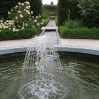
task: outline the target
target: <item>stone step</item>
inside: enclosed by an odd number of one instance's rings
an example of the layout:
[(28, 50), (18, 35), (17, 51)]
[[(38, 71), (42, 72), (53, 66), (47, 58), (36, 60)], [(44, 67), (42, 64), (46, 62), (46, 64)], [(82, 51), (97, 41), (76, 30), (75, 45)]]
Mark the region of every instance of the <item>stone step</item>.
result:
[(57, 30), (59, 28), (56, 26), (52, 26), (54, 27), (49, 26), (47, 27), (43, 27), (40, 29), (45, 30)]

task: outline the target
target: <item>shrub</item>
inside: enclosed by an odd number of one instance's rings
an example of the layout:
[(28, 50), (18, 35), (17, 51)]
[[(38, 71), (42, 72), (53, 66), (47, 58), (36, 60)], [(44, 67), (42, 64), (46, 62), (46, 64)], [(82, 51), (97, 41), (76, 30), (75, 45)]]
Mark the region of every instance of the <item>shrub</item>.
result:
[(99, 1), (97, 0), (85, 0), (84, 2), (80, 2), (78, 5), (79, 9), (80, 7), (80, 12), (83, 19), (84, 25), (88, 27), (99, 27)]
[(25, 2), (27, 0), (0, 0), (0, 18), (8, 19), (8, 11), (13, 7), (19, 2)]
[(3, 40), (9, 40), (22, 39), (26, 39), (34, 37), (33, 36), (38, 34), (38, 29), (36, 28), (26, 28), (28, 29), (21, 30), (17, 32), (13, 32), (12, 30), (2, 30), (0, 33), (0, 41)]
[(12, 10), (8, 12), (9, 16), (10, 19), (14, 21), (14, 25), (13, 28), (16, 32), (16, 29), (20, 29), (18, 30), (23, 29), (27, 27), (30, 28), (34, 27), (32, 28), (37, 27), (39, 27), (43, 25), (43, 23), (41, 15), (35, 16), (36, 17), (32, 16), (33, 12), (32, 10), (30, 14), (30, 9), (31, 7), (29, 2), (27, 1), (23, 3), (21, 3), (19, 2), (16, 6), (11, 9)]
[(58, 18), (56, 16), (55, 20), (57, 27), (58, 25)]
[(23, 3), (21, 3), (19, 2), (16, 6), (11, 9), (12, 10), (8, 12), (9, 16), (9, 18), (12, 20), (0, 20), (0, 31), (4, 29), (10, 30), (13, 29), (13, 32), (23, 30), (21, 29), (30, 28), (35, 28), (35, 27), (39, 29), (43, 25), (43, 21), (41, 15), (35, 16), (37, 17), (32, 16), (33, 12), (32, 10), (30, 14), (30, 9), (31, 7), (29, 2), (27, 1)]
[(52, 16), (56, 15), (57, 9), (57, 5), (44, 5), (43, 8), (44, 8), (44, 12), (50, 16)]
[(67, 21), (65, 21), (64, 26), (69, 29), (72, 28), (70, 29), (77, 28), (81, 28), (83, 26), (82, 21), (83, 20), (77, 20), (79, 19), (72, 20), (70, 17), (70, 12), (71, 14), (70, 10), (71, 9), (68, 10)]
[(47, 13), (43, 13), (42, 15), (42, 19), (46, 19), (49, 18), (48, 14)]
[(8, 40), (13, 39), (13, 31), (11, 30), (5, 30), (3, 29), (0, 33), (0, 41), (3, 40)]
[(67, 18), (67, 14), (69, 6), (69, 0), (59, 0), (58, 3), (58, 21), (59, 25), (63, 25), (64, 21), (65, 22)]
[(67, 38), (80, 39), (99, 39), (99, 29), (93, 28), (90, 29), (86, 28), (70, 29), (66, 29), (64, 26), (60, 26), (59, 29), (60, 34), (63, 38)]
[(59, 25), (63, 25), (66, 20), (67, 20), (68, 16), (67, 17), (69, 8), (71, 12), (70, 14), (70, 18), (73, 20), (76, 19), (80, 17), (80, 16), (79, 12), (78, 14), (79, 8), (77, 8), (78, 2), (78, 0), (58, 0), (58, 23)]
[(42, 1), (40, 0), (0, 0), (0, 18), (4, 17), (2, 18), (7, 19), (8, 19), (8, 11), (13, 7), (19, 2), (23, 3), (24, 2), (29, 1), (31, 6), (31, 10), (35, 12), (31, 15), (35, 16), (39, 16), (37, 15), (42, 14)]
[(73, 20), (81, 18), (80, 17), (79, 8), (77, 7), (78, 3), (78, 0), (70, 0), (69, 4), (69, 8), (71, 13), (70, 14), (70, 18)]
[(31, 10), (33, 11), (33, 16), (35, 17), (42, 14), (42, 0), (27, 0), (29, 1), (31, 6)]
[(48, 23), (50, 19), (48, 18), (49, 19), (44, 19), (44, 24), (42, 25), (46, 26)]
[(70, 19), (66, 21), (64, 25), (64, 26), (69, 29), (72, 28), (70, 29), (76, 28), (80, 28), (84, 25), (82, 25), (82, 21), (77, 19), (76, 20), (72, 20)]
[(10, 19), (13, 20), (14, 20), (14, 25), (15, 23), (16, 28), (19, 28), (23, 26), (23, 24), (24, 20), (26, 24), (27, 22), (31, 16), (30, 11), (30, 4), (27, 0), (26, 2), (22, 3), (19, 2), (16, 6), (11, 9), (12, 10), (8, 12), (9, 16)]

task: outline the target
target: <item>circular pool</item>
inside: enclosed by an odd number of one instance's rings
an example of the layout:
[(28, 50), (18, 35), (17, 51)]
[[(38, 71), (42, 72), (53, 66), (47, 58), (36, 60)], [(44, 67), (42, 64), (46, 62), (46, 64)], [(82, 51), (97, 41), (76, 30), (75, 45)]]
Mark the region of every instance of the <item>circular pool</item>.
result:
[[(71, 55), (67, 55), (61, 56), (60, 54), (60, 58), (63, 69), (63, 71), (61, 71), (61, 77), (63, 77), (63, 84), (64, 82), (66, 86), (68, 91), (68, 94), (65, 99), (99, 99), (99, 62), (95, 62), (97, 61), (92, 59), (92, 60), (88, 58), (88, 60), (85, 58), (81, 58), (76, 56), (76, 57)], [(19, 90), (21, 85), (21, 77), (23, 64), (24, 60), (24, 56), (16, 56), (12, 57), (2, 58), (0, 60), (0, 99), (20, 99), (18, 93)]]

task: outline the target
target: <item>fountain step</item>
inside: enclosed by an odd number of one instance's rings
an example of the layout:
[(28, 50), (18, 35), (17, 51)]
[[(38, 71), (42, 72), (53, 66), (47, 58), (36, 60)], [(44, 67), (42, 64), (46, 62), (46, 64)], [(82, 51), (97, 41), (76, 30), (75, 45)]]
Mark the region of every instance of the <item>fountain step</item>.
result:
[(56, 26), (49, 26), (47, 27), (43, 27), (40, 29), (45, 30), (57, 30), (59, 28)]

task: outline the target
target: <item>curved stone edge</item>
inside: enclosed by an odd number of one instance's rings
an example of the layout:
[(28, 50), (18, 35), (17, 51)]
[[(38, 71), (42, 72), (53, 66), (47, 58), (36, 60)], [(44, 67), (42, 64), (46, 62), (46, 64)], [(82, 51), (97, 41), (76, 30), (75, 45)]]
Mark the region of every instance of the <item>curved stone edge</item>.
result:
[(99, 57), (99, 47), (87, 46), (73, 45), (64, 45), (60, 44), (62, 45), (56, 45), (57, 50), (61, 52), (71, 52), (82, 53), (87, 54), (98, 55)]
[(28, 45), (22, 46), (24, 45), (19, 45), (21, 46), (16, 46), (4, 47), (0, 47), (0, 55), (4, 55), (9, 54), (21, 52), (26, 52), (28, 47)]
[[(98, 55), (99, 57), (99, 47), (87, 46), (73, 45), (65, 45), (59, 44), (54, 46), (57, 48), (57, 51), (64, 52), (70, 52), (83, 53), (87, 54)], [(23, 45), (25, 46), (21, 45), (20, 46), (16, 46), (12, 47), (14, 46), (6, 47), (0, 47), (0, 55), (2, 55), (14, 53), (22, 52), (26, 52), (29, 45)]]

